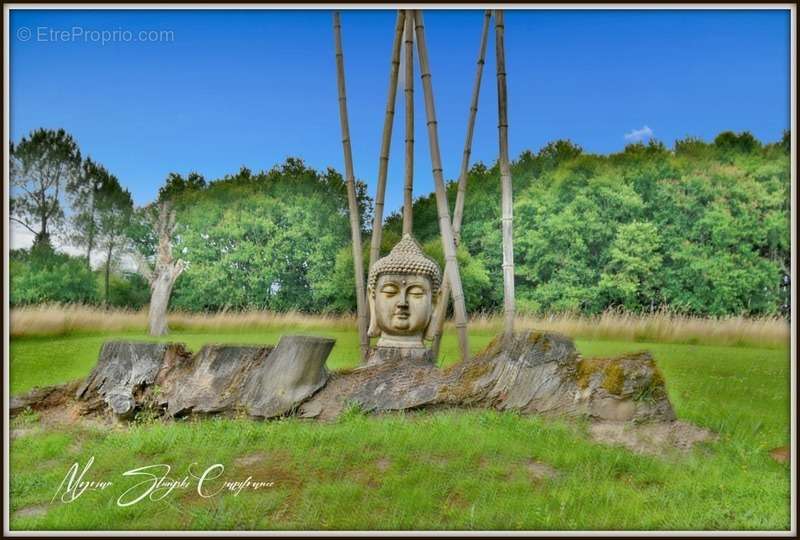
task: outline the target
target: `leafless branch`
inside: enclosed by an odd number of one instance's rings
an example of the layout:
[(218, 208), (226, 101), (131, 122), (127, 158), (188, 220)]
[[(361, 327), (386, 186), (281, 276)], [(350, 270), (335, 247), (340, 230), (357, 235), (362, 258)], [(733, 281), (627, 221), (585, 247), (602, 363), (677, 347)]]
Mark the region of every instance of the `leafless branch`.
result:
[(30, 227), (28, 224), (10, 215), (9, 219), (14, 221), (22, 225), (28, 229), (30, 231), (35, 234), (38, 234), (38, 232)]

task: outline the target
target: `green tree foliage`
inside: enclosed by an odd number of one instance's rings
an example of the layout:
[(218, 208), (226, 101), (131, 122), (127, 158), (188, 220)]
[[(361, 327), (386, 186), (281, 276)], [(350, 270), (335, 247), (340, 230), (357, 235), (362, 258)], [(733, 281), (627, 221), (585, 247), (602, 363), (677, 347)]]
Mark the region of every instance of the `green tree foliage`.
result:
[(96, 230), (98, 247), (103, 255), (104, 261), (103, 265), (105, 274), (103, 301), (108, 306), (110, 297), (110, 277), (112, 266), (127, 245), (128, 233), (131, 223), (133, 212), (133, 201), (129, 192), (121, 186), (115, 177), (109, 176), (98, 191), (96, 201)]
[(714, 145), (719, 149), (725, 152), (750, 153), (760, 148), (761, 144), (751, 133), (746, 131), (738, 134), (730, 131), (726, 131), (719, 134), (714, 141)]
[[(107, 306), (122, 307), (134, 309), (139, 309), (147, 305), (150, 299), (149, 285), (144, 278), (137, 273), (125, 271), (111, 273), (109, 277), (108, 294)], [(97, 277), (96, 282), (97, 291), (104, 291), (106, 286), (105, 281), (105, 271), (96, 272)]]
[(48, 302), (69, 303), (95, 303), (98, 297), (94, 274), (86, 267), (84, 259), (53, 251), (48, 246), (41, 244), (29, 250), (13, 250), (10, 255), (10, 306)]
[[(512, 164), (515, 204), (514, 212), (515, 256), (518, 305), (519, 311), (596, 313), (617, 306), (640, 312), (663, 307), (699, 315), (777, 314), (787, 302), (783, 278), (789, 271), (790, 238), (789, 229), (790, 135), (786, 133), (780, 142), (764, 146), (747, 133), (738, 134), (727, 132), (710, 144), (694, 138), (678, 140), (672, 152), (657, 140), (629, 145), (620, 153), (604, 156), (587, 154), (567, 140), (549, 144), (536, 154), (526, 151)], [(486, 270), (492, 286), (470, 307), (470, 311), (502, 309), (499, 170), (477, 162), (470, 170), (460, 251), (464, 250)], [(434, 199), (429, 196), (415, 200), (414, 234), (425, 244), (438, 237)], [(398, 214), (388, 217), (386, 231), (398, 231), (402, 220)], [(447, 190), (452, 206), (457, 186), (451, 182)]]
[[(598, 313), (614, 306), (638, 312), (664, 308), (700, 315), (775, 314), (787, 311), (790, 249), (790, 133), (775, 143), (762, 144), (750, 134), (725, 132), (710, 143), (690, 137), (676, 141), (672, 150), (657, 140), (629, 145), (621, 152), (605, 156), (587, 153), (569, 141), (554, 141), (537, 152), (524, 151), (512, 165), (517, 303), (519, 311)], [(195, 173), (169, 176), (159, 196), (171, 200), (178, 214), (172, 253), (190, 263), (173, 290), (171, 307), (194, 311), (236, 309), (300, 310), (309, 312), (354, 311), (355, 305), (346, 187), (341, 175), (332, 170), (318, 172), (293, 157), (271, 170), (255, 173), (247, 168), (210, 183)], [(494, 311), (502, 308), (500, 177), (498, 167), (477, 163), (470, 169), (458, 257), (469, 312)], [(79, 259), (55, 254), (45, 245), (40, 258), (32, 252), (12, 252), (12, 303), (51, 301), (95, 302), (105, 297), (110, 305), (139, 306), (148, 301), (147, 283), (137, 276), (120, 273), (110, 263), (107, 293), (104, 275), (92, 276), (86, 267), (72, 268)], [(431, 193), (414, 201), (414, 234), (431, 256), (442, 261), (435, 199)], [(133, 211), (125, 236), (141, 255), (152, 256), (158, 243), (151, 224), (155, 204)], [(358, 183), (357, 194), (365, 242), (362, 248), (366, 269), (372, 208), (364, 183)], [(396, 212), (386, 219), (381, 248), (383, 255), (401, 238), (402, 216)], [(115, 179), (96, 184), (113, 186), (119, 202), (106, 212), (109, 219), (124, 216), (130, 207), (130, 198)], [(100, 213), (94, 217), (97, 250), (103, 242), (100, 227), (118, 231), (122, 224), (101, 224)], [(73, 213), (89, 212), (85, 198), (73, 197)], [(84, 176), (102, 176), (99, 164), (83, 165)], [(451, 208), (455, 200), (457, 183), (446, 186)], [(120, 245), (114, 232), (112, 252)]]
[(96, 244), (97, 228), (97, 213), (98, 195), (104, 183), (108, 181), (110, 175), (106, 169), (88, 157), (82, 163), (81, 172), (65, 187), (70, 197), (74, 212), (70, 219), (70, 232), (68, 236), (73, 245), (84, 248), (86, 252), (86, 266), (91, 269), (91, 254)]
[[(333, 274), (337, 254), (350, 240), (345, 183), (340, 175), (331, 169), (322, 174), (307, 167), (299, 159), (289, 159), (281, 166), (257, 175), (244, 168), (239, 173), (208, 184), (205, 188), (183, 191), (174, 199), (180, 231), (174, 248), (190, 264), (175, 287), (172, 298), (172, 308), (192, 310), (248, 309), (326, 311), (336, 293), (328, 287)], [(365, 185), (360, 182), (358, 189), (362, 223), (370, 219), (370, 208)], [(338, 295), (349, 295), (353, 286), (351, 282)]]
[(620, 305), (631, 311), (637, 311), (647, 307), (646, 302), (651, 302), (650, 308), (653, 308), (654, 293), (659, 289), (659, 273), (662, 263), (660, 252), (661, 243), (658, 230), (653, 223), (633, 221), (619, 226), (609, 248), (609, 261), (601, 275), (599, 285), (600, 293), (605, 295), (604, 304), (611, 305)]
[[(460, 271), (467, 309), (473, 313), (480, 310), (484, 298), (491, 293), (491, 283), (488, 272), (481, 259), (472, 257), (463, 246), (459, 246), (456, 253)], [(443, 272), (445, 261), (442, 243), (438, 237), (427, 242), (423, 247), (424, 252), (438, 262)], [(452, 310), (452, 303), (450, 309)]]
[(39, 129), (32, 132), (10, 148), (10, 219), (35, 234), (34, 245), (51, 245), (51, 233), (62, 224), (64, 217), (61, 198), (67, 185), (71, 184), (79, 174), (81, 165), (81, 156), (78, 146), (71, 136), (62, 129), (57, 130)]
[(203, 176), (196, 172), (190, 172), (185, 178), (181, 175), (173, 172), (169, 174), (165, 182), (165, 185), (161, 187), (158, 193), (158, 201), (173, 199), (185, 192), (201, 190), (206, 187), (206, 182)]
[(109, 228), (114, 229), (116, 221), (126, 222), (132, 207), (132, 201), (128, 192), (122, 188), (117, 178), (109, 173), (104, 167), (87, 157), (83, 162), (80, 174), (66, 187), (71, 200), (72, 212), (70, 220), (70, 231), (68, 237), (74, 246), (86, 249), (86, 265), (90, 266), (91, 255), (101, 240), (107, 240)]

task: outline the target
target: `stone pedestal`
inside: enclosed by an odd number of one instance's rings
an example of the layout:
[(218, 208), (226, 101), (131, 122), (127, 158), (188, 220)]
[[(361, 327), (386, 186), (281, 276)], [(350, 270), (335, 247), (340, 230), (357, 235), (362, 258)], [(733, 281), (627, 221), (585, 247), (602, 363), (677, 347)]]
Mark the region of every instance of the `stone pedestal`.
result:
[(431, 351), (424, 348), (407, 348), (385, 347), (379, 347), (371, 349), (364, 366), (376, 366), (388, 363), (408, 363), (415, 364), (417, 363), (428, 366), (435, 366), (435, 360)]

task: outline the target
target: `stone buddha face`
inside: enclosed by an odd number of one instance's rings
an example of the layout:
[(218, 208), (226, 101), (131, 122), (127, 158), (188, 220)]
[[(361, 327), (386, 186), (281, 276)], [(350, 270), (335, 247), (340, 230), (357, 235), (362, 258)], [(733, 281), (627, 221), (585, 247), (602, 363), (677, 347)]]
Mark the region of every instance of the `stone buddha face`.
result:
[(370, 325), (369, 334), (373, 337), (380, 336), (377, 347), (416, 348), (424, 348), (423, 340), (429, 327), (439, 297), (440, 272), (437, 264), (424, 255), (416, 242), (407, 234), (395, 247), (389, 255), (376, 262), (370, 276), (368, 293), (370, 309)]

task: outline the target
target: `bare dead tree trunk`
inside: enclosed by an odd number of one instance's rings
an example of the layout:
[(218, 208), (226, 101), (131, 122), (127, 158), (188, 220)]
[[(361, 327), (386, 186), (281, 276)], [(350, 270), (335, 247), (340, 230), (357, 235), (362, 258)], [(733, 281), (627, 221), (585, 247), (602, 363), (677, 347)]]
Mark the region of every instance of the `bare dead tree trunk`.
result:
[(503, 10), (495, 10), (497, 74), (498, 99), (499, 157), (501, 180), (502, 232), (505, 324), (504, 333), (506, 339), (513, 338), (515, 311), (514, 257), (513, 254), (513, 206), (512, 183), (509, 162), (508, 138), (507, 95), (504, 43), (504, 17)]
[(405, 172), (403, 218), (403, 234), (413, 234), (413, 176), (414, 154), (414, 99), (413, 94), (414, 88), (413, 77), (414, 73), (413, 52), (413, 31), (414, 19), (412, 11), (406, 11), (406, 16), (404, 33), (405, 49), (405, 69), (404, 73), (405, 85)]
[(149, 307), (149, 334), (152, 336), (160, 336), (168, 334), (167, 311), (172, 288), (171, 277), (169, 273), (162, 273), (158, 277), (151, 285), (151, 297)]
[(154, 336), (160, 336), (168, 334), (167, 315), (167, 310), (172, 290), (175, 282), (187, 266), (186, 262), (180, 259), (174, 260), (172, 254), (172, 236), (176, 228), (175, 211), (167, 201), (160, 203), (156, 226), (156, 230), (159, 241), (154, 268), (152, 270), (144, 257), (138, 256), (137, 261), (139, 271), (150, 284), (151, 294), (149, 309), (149, 335)]
[(432, 164), (439, 224), (446, 264), (445, 269), (452, 286), (455, 317), (455, 324), (458, 334), (461, 357), (464, 361), (469, 358), (469, 353), (467, 327), (467, 317), (462, 285), (456, 255), (456, 248), (444, 182), (438, 136), (438, 132), (430, 70), (421, 11), (414, 11), (417, 44), (425, 102), (430, 151)]
[(356, 196), (346, 99), (340, 17), (338, 12), (334, 12), (333, 19), (336, 57), (339, 107), (345, 166), (345, 172), (349, 207), (356, 293), (358, 327), (361, 356), (363, 361), (367, 358), (369, 347), (367, 312), (364, 279), (364, 274), (360, 222)]
[[(489, 28), (491, 16), (491, 10), (486, 10), (481, 37), (477, 63), (476, 78), (474, 83), (471, 101), (469, 118), (461, 164), (453, 221), (453, 231), (457, 247), (460, 243), (460, 233), (463, 217), (468, 169), (472, 143), (483, 69)], [(437, 359), (439, 354), (444, 325), (451, 292), (450, 282), (445, 271), (442, 287), (441, 301), (444, 307), (440, 310), (440, 315), (434, 319), (435, 328), (432, 346), (433, 358)]]
[(370, 269), (380, 256), (380, 247), (382, 239), (382, 232), (383, 214), (389, 155), (395, 110), (398, 76), (400, 60), (400, 45), (404, 22), (407, 15), (403, 9), (398, 12), (391, 54), (390, 64), (389, 85), (387, 93), (387, 102), (381, 144), (378, 178), (375, 201), (369, 263)]

